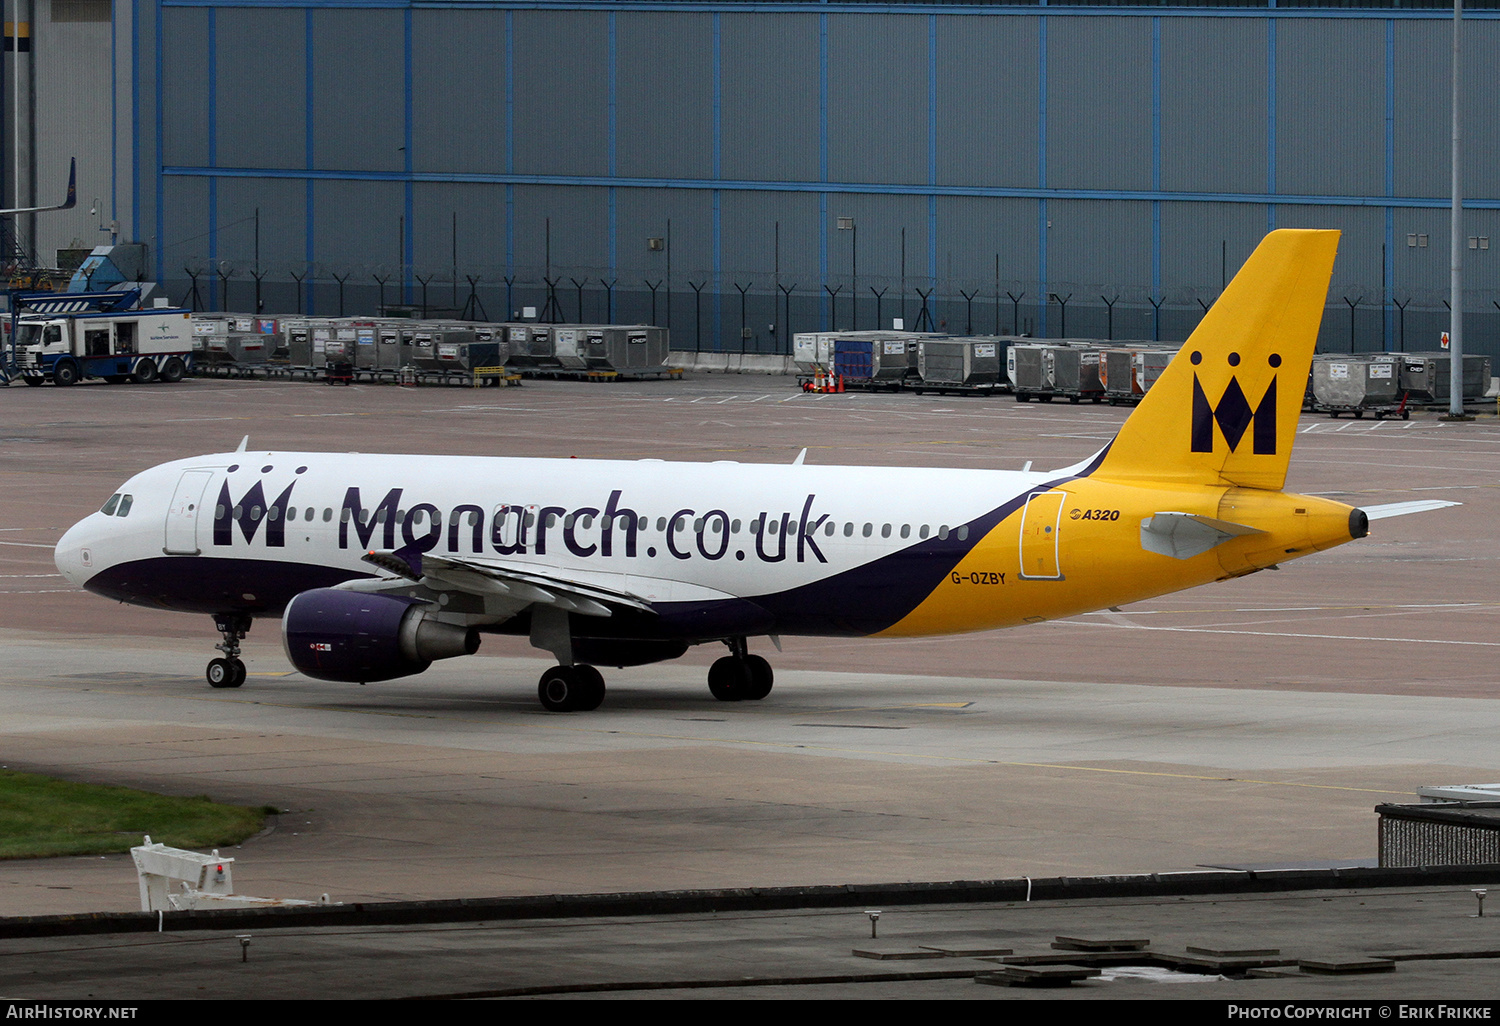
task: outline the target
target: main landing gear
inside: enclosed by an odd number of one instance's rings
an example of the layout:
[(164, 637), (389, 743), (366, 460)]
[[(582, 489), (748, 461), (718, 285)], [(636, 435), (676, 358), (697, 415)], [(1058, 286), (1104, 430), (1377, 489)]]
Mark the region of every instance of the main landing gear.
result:
[[(765, 658), (748, 653), (745, 637), (735, 637), (724, 640), (731, 653), (713, 663), (708, 674), (708, 684), (711, 695), (722, 701), (761, 700), (771, 693), (774, 677), (772, 667)], [(591, 711), (599, 708), (605, 697), (605, 682), (599, 670), (590, 665), (555, 665), (543, 674), (538, 685), (538, 697), (543, 707), (550, 712)], [(209, 677), (212, 684), (212, 663)]]
[(538, 686), (538, 697), (544, 708), (552, 712), (589, 711), (597, 709), (603, 702), (606, 689), (604, 680), (600, 672), (593, 666), (580, 664), (571, 666), (556, 666), (543, 673)]
[(768, 696), (773, 687), (774, 675), (769, 662), (762, 657), (748, 653), (745, 637), (724, 639), (732, 654), (713, 662), (708, 675), (708, 686), (712, 696), (721, 701), (760, 700)]
[(240, 641), (247, 636), (251, 623), (251, 617), (239, 615), (214, 616), (215, 628), (220, 631), (224, 639), (223, 643), (215, 646), (226, 657), (213, 659), (207, 664), (206, 679), (212, 688), (238, 688), (245, 682), (247, 674), (246, 667), (240, 659)]

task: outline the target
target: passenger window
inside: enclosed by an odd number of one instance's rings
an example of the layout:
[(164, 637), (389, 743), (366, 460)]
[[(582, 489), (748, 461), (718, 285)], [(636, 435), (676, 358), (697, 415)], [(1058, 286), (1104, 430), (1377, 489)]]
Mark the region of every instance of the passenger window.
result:
[(911, 528), (909, 524), (903, 524), (900, 529), (900, 537), (903, 539), (907, 539), (910, 535)]
[(867, 523), (863, 525), (862, 536), (866, 538), (872, 537), (873, 529), (873, 524)]
[(844, 530), (843, 532), (845, 537), (852, 537), (854, 532), (854, 526), (853, 522), (847, 522), (844, 526)]
[(941, 540), (947, 540), (949, 533), (949, 527), (946, 525), (941, 525), (938, 530), (938, 538)]
[(930, 530), (929, 525), (924, 524), (919, 526), (919, 538), (926, 539), (929, 535)]
[(825, 529), (825, 537), (832, 537), (835, 533), (836, 525), (830, 520)]
[(121, 498), (120, 493), (114, 493), (106, 502), (102, 507), (101, 512), (106, 515), (114, 515), (117, 507)]
[(892, 528), (890, 524), (883, 524), (881, 531), (881, 537), (884, 539), (888, 539), (891, 535)]
[(969, 533), (969, 529), (967, 525), (958, 527), (957, 536), (960, 541), (967, 540)]

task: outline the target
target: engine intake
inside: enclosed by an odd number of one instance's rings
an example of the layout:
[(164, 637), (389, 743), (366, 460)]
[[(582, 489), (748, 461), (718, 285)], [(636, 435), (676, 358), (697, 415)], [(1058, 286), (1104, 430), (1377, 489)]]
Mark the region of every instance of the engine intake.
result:
[(412, 598), (328, 589), (316, 589), (298, 594), (287, 604), (282, 623), (282, 637), (288, 658), (299, 671), (316, 679), (361, 683), (382, 681), (424, 672), (434, 660), (475, 653), (479, 645), (478, 631), (431, 619), (425, 602)]

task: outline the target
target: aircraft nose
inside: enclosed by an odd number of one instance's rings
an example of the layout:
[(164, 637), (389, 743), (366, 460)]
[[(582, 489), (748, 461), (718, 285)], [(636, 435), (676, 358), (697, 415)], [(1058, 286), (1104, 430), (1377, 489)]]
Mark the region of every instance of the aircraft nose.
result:
[(60, 573), (73, 584), (83, 586), (94, 573), (94, 537), (96, 533), (89, 522), (91, 517), (74, 524), (61, 538), (54, 549), (54, 561)]

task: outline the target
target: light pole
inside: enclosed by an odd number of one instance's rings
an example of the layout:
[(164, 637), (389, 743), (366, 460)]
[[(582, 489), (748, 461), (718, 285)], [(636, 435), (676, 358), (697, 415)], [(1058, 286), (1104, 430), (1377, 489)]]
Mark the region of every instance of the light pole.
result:
[(1450, 402), (1447, 420), (1467, 420), (1463, 406), (1462, 256), (1465, 239), (1462, 216), (1461, 159), (1461, 92), (1460, 61), (1462, 14), (1462, 0), (1454, 0), (1452, 54), (1451, 173), (1450, 253), (1451, 257), (1450, 288)]
[(838, 217), (837, 222), (837, 227), (839, 231), (847, 230), (851, 232), (851, 301), (853, 308), (851, 312), (851, 330), (858, 330), (857, 321), (857, 299), (858, 295), (857, 274), (857, 226), (854, 217)]

